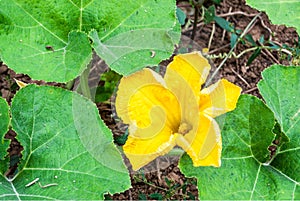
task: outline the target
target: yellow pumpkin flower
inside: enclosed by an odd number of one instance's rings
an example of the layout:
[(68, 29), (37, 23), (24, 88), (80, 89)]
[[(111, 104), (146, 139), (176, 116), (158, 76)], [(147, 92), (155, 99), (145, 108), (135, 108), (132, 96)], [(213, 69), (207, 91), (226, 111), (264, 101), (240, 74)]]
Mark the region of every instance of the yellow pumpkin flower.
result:
[(119, 85), (116, 100), (116, 109), (118, 116), (122, 119), (124, 123), (129, 124), (129, 136), (123, 148), (125, 154), (130, 161), (134, 170), (141, 168), (159, 156), (166, 154), (175, 146), (179, 146), (184, 149), (191, 158), (193, 162), (194, 166), (221, 166), (221, 152), (222, 146), (219, 126), (213, 118), (234, 109), (240, 94), (241, 88), (223, 79), (212, 85), (201, 90), (201, 87), (205, 82), (211, 68), (207, 60), (198, 52), (176, 55), (173, 60), (167, 67), (164, 78), (150, 69), (146, 68), (129, 76), (122, 78)]

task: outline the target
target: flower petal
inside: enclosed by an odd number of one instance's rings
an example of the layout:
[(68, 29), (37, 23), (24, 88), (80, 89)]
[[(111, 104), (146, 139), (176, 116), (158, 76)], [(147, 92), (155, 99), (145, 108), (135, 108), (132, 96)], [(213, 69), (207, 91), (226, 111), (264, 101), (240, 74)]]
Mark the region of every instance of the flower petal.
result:
[(181, 54), (175, 56), (172, 62), (168, 65), (164, 79), (165, 79), (167, 86), (171, 91), (175, 91), (182, 86), (182, 80), (177, 78), (180, 77), (184, 79), (184, 80), (192, 90), (196, 94), (198, 94), (208, 75), (211, 67), (206, 59), (198, 52), (191, 52), (193, 53)]
[(167, 86), (176, 96), (180, 103), (181, 111), (181, 123), (186, 123), (192, 125), (199, 122), (199, 95), (201, 86), (205, 81), (208, 75), (210, 68), (208, 61), (198, 52), (192, 52), (194, 53), (182, 54), (175, 56), (173, 61), (168, 65), (164, 79), (165, 79)]
[(159, 121), (168, 123), (168, 126), (175, 128), (180, 123), (180, 119), (179, 104), (176, 98), (169, 90), (164, 87), (164, 81), (158, 74), (153, 71), (149, 69), (145, 69), (127, 77), (123, 77), (119, 85), (116, 100), (116, 109), (118, 116), (122, 119), (124, 123), (129, 124), (135, 123), (137, 127), (145, 128), (149, 126), (153, 122), (153, 118), (160, 119)]
[(216, 117), (229, 111), (231, 111), (235, 109), (236, 105), (237, 102), (241, 92), (241, 88), (235, 85), (224, 79), (223, 79), (205, 89), (203, 89), (200, 93), (200, 101), (199, 99), (200, 112), (202, 112), (212, 117)]
[(221, 153), (222, 147), (220, 131), (219, 127), (215, 120), (212, 118), (204, 115), (200, 115), (200, 119), (198, 125), (195, 126), (191, 132), (181, 137), (177, 137), (176, 144), (183, 148), (191, 158), (193, 162), (194, 166), (214, 166), (219, 167), (221, 163)]
[[(145, 138), (134, 137), (137, 136), (144, 136), (145, 129), (138, 128), (133, 134), (134, 135), (129, 135), (128, 139), (123, 147), (124, 152), (127, 157), (132, 165), (133, 170), (137, 170), (150, 162), (159, 156), (163, 155), (167, 153), (175, 146), (176, 136), (172, 134), (172, 130), (166, 126), (160, 131), (160, 132), (150, 138), (145, 139)], [(145, 131), (148, 132), (150, 131)]]

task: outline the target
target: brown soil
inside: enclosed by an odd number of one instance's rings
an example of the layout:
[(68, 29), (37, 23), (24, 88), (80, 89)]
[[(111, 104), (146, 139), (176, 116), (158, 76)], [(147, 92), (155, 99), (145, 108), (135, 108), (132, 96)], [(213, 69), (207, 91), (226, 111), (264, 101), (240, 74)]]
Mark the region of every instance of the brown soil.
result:
[[(178, 158), (161, 158), (141, 171), (135, 172), (131, 172), (132, 188), (120, 194), (108, 195), (106, 199), (124, 200), (151, 199), (149, 200), (168, 199), (176, 199), (181, 200), (186, 199), (193, 200), (198, 199), (198, 193), (195, 179), (186, 178), (180, 172), (177, 166)], [(261, 78), (261, 72), (266, 68), (274, 63), (283, 64), (289, 64), (289, 60), (284, 57), (282, 53), (275, 51), (263, 50), (260, 54), (250, 65), (246, 65), (248, 60), (253, 52), (249, 52), (238, 58), (229, 58), (221, 69), (218, 76), (223, 77), (238, 85), (243, 89), (243, 93), (251, 94), (260, 97), (256, 85)], [(250, 28), (249, 32), (257, 43), (260, 37), (263, 36), (265, 41), (270, 40), (279, 45), (286, 44), (293, 48), (294, 42), (298, 40), (298, 35), (294, 29), (271, 24), (266, 14), (262, 13), (259, 18), (255, 21), (254, 26)], [(216, 55), (230, 52), (230, 38), (231, 34), (216, 25), (214, 33), (212, 23), (206, 25), (200, 21), (197, 26), (194, 44), (200, 48), (208, 48), (210, 36), (213, 38), (208, 52)], [(223, 17), (230, 22), (238, 29), (244, 30), (258, 12), (246, 5), (244, 0), (223, 0), (221, 4), (216, 7), (216, 14)], [(15, 82), (14, 78), (28, 83), (47, 84), (63, 86), (62, 85), (53, 83), (46, 83), (42, 81), (33, 81), (27, 76), (15, 73), (4, 65), (0, 65), (0, 88), (1, 96), (10, 102), (18, 87)], [(113, 111), (110, 103), (100, 103), (98, 106), (100, 113), (105, 122), (112, 130), (115, 136), (119, 136), (124, 134), (126, 127), (112, 117)], [(5, 137), (12, 139), (11, 146), (9, 150), (11, 157), (18, 156), (22, 148), (14, 138), (14, 133), (10, 131)], [(189, 1), (178, 1), (178, 6), (185, 10), (187, 17), (187, 22), (192, 22), (194, 17), (194, 9), (186, 4)], [(188, 23), (190, 24), (183, 27), (182, 32), (186, 39), (190, 39), (192, 32), (192, 23)], [(239, 43), (234, 51), (237, 55), (243, 51), (254, 46), (247, 44)], [(214, 59), (211, 61), (216, 68), (221, 63), (222, 59)]]

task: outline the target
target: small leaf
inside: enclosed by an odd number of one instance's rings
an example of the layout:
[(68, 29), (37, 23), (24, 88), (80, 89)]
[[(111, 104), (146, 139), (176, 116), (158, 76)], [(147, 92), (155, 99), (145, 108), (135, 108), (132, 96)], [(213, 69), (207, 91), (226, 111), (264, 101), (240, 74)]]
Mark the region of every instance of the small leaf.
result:
[[(1, 97), (0, 98), (0, 163), (4, 163), (2, 161), (7, 154), (7, 150), (9, 146), (8, 140), (5, 140), (4, 137), (8, 130), (10, 121), (9, 111), (9, 107), (7, 102), (6, 101), (6, 100)], [(2, 172), (2, 168), (0, 164), (0, 175)]]
[(271, 41), (267, 42), (272, 46), (269, 46), (269, 48), (277, 50), (280, 50), (280, 46), (279, 46)]
[(259, 37), (259, 42), (260, 44), (264, 44), (264, 35), (261, 35), (260, 39)]
[(234, 33), (234, 27), (226, 20), (225, 19), (218, 16), (214, 16), (214, 19), (219, 26), (229, 32)]
[[(74, 92), (67, 91), (61, 88), (46, 86), (27, 85), (18, 92), (13, 99), (11, 107), (12, 119), (12, 126), (17, 134), (17, 138), (23, 147), (22, 158), (18, 168), (18, 172), (13, 179), (9, 180), (0, 174), (0, 195), (1, 199), (15, 200), (32, 200), (36, 199), (43, 200), (70, 200), (75, 198), (78, 200), (100, 200), (104, 198), (103, 195), (108, 192), (113, 194), (117, 192), (123, 191), (130, 187), (130, 181), (128, 173), (121, 156), (112, 141), (112, 134), (101, 119), (96, 105), (89, 100), (81, 96)], [(45, 188), (31, 181), (38, 181), (43, 186), (49, 184), (53, 185), (49, 187)]]
[(176, 15), (178, 20), (180, 24), (180, 25), (184, 25), (185, 24), (186, 16), (186, 15), (182, 9), (178, 7), (176, 7)]
[(247, 64), (247, 66), (251, 64), (256, 57), (261, 53), (261, 48), (258, 47), (251, 55), (248, 60), (246, 66)]
[(153, 193), (149, 195), (149, 197), (155, 200), (163, 200), (163, 198), (162, 194), (158, 193)]
[(252, 46), (256, 46), (256, 43), (253, 38), (251, 34), (246, 34), (245, 37), (246, 40), (251, 43)]
[(138, 200), (147, 200), (147, 196), (143, 193), (139, 193), (138, 196)]
[(113, 71), (109, 71), (102, 74), (100, 79), (100, 83), (104, 83), (96, 88), (95, 101), (96, 103), (106, 101), (111, 97), (115, 89), (117, 84), (121, 78), (121, 75), (118, 74)]
[(216, 4), (220, 4), (221, 0), (212, 0), (212, 2)]
[(237, 29), (236, 28), (235, 33), (240, 35), (240, 33), (241, 35), (243, 31), (239, 29)]
[[(274, 116), (271, 110), (266, 107), (263, 102), (255, 97), (247, 95), (242, 95), (239, 100), (236, 109), (226, 115), (225, 124), (222, 133), (223, 142), (222, 161), (222, 165), (220, 168), (210, 167), (193, 167), (191, 159), (185, 154), (180, 160), (180, 170), (187, 176), (192, 176), (198, 179), (199, 196), (201, 200), (296, 200), (300, 199), (300, 192), (298, 175), (299, 171), (292, 170), (288, 167), (280, 170), (268, 160), (268, 148), (275, 136), (272, 131), (275, 124)], [(293, 162), (299, 168), (299, 155), (297, 149), (289, 151), (288, 160)], [(279, 155), (275, 155), (275, 160), (278, 156)], [(281, 172), (285, 170), (286, 173)]]
[(232, 33), (230, 39), (230, 44), (231, 48), (233, 48), (237, 41), (238, 37), (235, 33)]
[(205, 11), (204, 16), (204, 20), (205, 24), (209, 24), (210, 23), (214, 20), (215, 14), (215, 6), (211, 5), (213, 6), (211, 6), (206, 10)]
[(125, 131), (127, 132), (123, 134), (123, 135), (115, 137), (114, 142), (119, 145), (121, 146), (124, 145), (128, 138), (129, 132), (128, 134), (128, 130)]

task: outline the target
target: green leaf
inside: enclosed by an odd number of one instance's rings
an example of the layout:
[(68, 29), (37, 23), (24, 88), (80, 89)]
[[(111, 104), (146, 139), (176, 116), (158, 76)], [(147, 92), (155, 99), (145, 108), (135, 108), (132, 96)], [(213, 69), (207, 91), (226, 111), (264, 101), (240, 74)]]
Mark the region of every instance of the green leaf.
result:
[(123, 75), (128, 75), (147, 66), (157, 65), (160, 61), (169, 57), (174, 52), (174, 45), (178, 43), (180, 38), (180, 25), (177, 20), (176, 15), (176, 1), (174, 0), (159, 1), (147, 0), (131, 1), (121, 0), (116, 0), (112, 1), (98, 1), (101, 2), (105, 2), (103, 6), (99, 3), (95, 3), (94, 7), (88, 7), (93, 11), (96, 7), (101, 6), (108, 9), (102, 9), (103, 15), (107, 17), (100, 22), (106, 26), (100, 27), (90, 32), (90, 36), (94, 42), (93, 47), (98, 55), (115, 71)]
[(252, 46), (257, 46), (257, 45), (253, 38), (251, 34), (246, 34), (245, 37), (246, 40), (251, 43)]
[(300, 12), (300, 1), (292, 1), (272, 0), (267, 0), (263, 1), (259, 0), (245, 0), (248, 5), (253, 7), (259, 10), (264, 11), (268, 14), (268, 16), (272, 22), (272, 23), (277, 24), (283, 24), (289, 26), (295, 27), (299, 34), (300, 28), (299, 14)]
[(93, 47), (98, 55), (102, 58), (104, 58), (109, 67), (120, 74), (124, 75), (128, 75), (137, 71), (141, 69), (146, 66), (150, 66), (157, 65), (160, 61), (169, 57), (171, 53), (174, 49), (174, 44), (178, 42), (180, 34), (175, 31), (171, 29), (170, 30), (155, 28), (156, 29), (148, 28), (144, 29), (132, 30), (118, 35), (102, 43), (96, 31), (93, 31), (89, 34), (93, 41)]
[(247, 64), (247, 66), (251, 64), (256, 57), (261, 53), (261, 48), (258, 47), (251, 55), (247, 62), (246, 66)]
[[(29, 75), (34, 79), (42, 79), (46, 81), (67, 82), (82, 73), (91, 59), (92, 48), (89, 40), (87, 34), (93, 30), (105, 49), (97, 49), (98, 55), (119, 72), (126, 74), (134, 68), (136, 70), (149, 64), (154, 65), (158, 64), (160, 60), (169, 57), (173, 51), (174, 44), (178, 43), (180, 36), (180, 27), (177, 22), (175, 0), (158, 1), (148, 0), (129, 1), (125, 0), (97, 1), (90, 0), (82, 1), (76, 1), (62, 0), (58, 1), (46, 0), (42, 1), (36, 0), (32, 1), (16, 0), (2, 0), (0, 3), (0, 50), (1, 60), (18, 73), (24, 73)], [(141, 47), (145, 46), (145, 48), (129, 47), (122, 52), (123, 48), (135, 40), (136, 39), (140, 42)], [(143, 37), (142, 30), (146, 31), (150, 29), (153, 36), (150, 41), (146, 41), (147, 37)], [(114, 55), (118, 56), (117, 61), (112, 62), (110, 54), (100, 54), (103, 52), (107, 52), (107, 48)], [(131, 30), (141, 35), (135, 34), (133, 38), (124, 37), (123, 33), (128, 34)], [(118, 47), (110, 42), (117, 41), (121, 38), (126, 41)], [(151, 51), (156, 51), (156, 56), (150, 59)], [(146, 45), (150, 42), (154, 44), (150, 47)], [(170, 31), (174, 31), (176, 35), (169, 33)]]
[(184, 25), (185, 24), (186, 14), (185, 13), (181, 8), (177, 7), (176, 8), (176, 15), (180, 25)]
[[(210, 167), (193, 167), (192, 161), (186, 154), (181, 158), (179, 166), (182, 172), (187, 176), (192, 177), (196, 177), (198, 181), (199, 196), (201, 200), (206, 200), (210, 199), (217, 200), (295, 200), (300, 199), (300, 193), (299, 180), (294, 180), (275, 167), (270, 161), (268, 150), (269, 145), (271, 145), (275, 136), (272, 131), (275, 124), (275, 119), (271, 110), (267, 108), (263, 102), (254, 96), (242, 95), (239, 100), (236, 109), (226, 115), (225, 124), (222, 130), (223, 145), (222, 158), (222, 165), (220, 168)], [(299, 166), (299, 162), (296, 151), (290, 151), (289, 161), (297, 161)], [(299, 171), (291, 172), (294, 176), (298, 175)], [(291, 171), (287, 166), (286, 170)]]
[(214, 5), (210, 6), (207, 10), (205, 10), (204, 16), (204, 20), (205, 24), (208, 24), (214, 20), (215, 14), (215, 6)]
[(238, 38), (237, 34), (233, 33), (232, 32), (230, 39), (230, 47), (233, 48), (236, 43), (238, 39)]
[(261, 35), (259, 39), (259, 43), (262, 44), (264, 44), (264, 35)]
[(220, 4), (221, 2), (221, 0), (212, 0), (212, 2), (216, 4)]
[(234, 33), (235, 29), (234, 31), (234, 26), (232, 25), (226, 20), (225, 19), (218, 16), (214, 16), (214, 19), (217, 24), (222, 28), (229, 32)]
[(150, 198), (156, 200), (163, 200), (163, 198), (162, 194), (158, 193), (153, 193), (149, 195)]
[(139, 193), (138, 196), (138, 200), (147, 200), (147, 196), (143, 193)]
[(30, 2), (19, 0), (2, 0), (0, 3), (0, 50), (1, 60), (7, 64), (11, 68), (18, 73), (26, 73), (34, 79), (41, 79), (48, 81), (66, 82), (72, 79), (81, 73), (91, 59), (91, 55), (92, 51), (90, 45), (87, 34), (76, 30), (80, 29), (78, 20), (80, 13), (77, 7), (66, 1), (59, 4), (52, 1), (30, 1)]
[(125, 144), (128, 138), (129, 132), (128, 134), (128, 130), (126, 130), (126, 131), (123, 135), (117, 136), (115, 137), (115, 141), (114, 142), (119, 145), (121, 146)]
[(269, 108), (273, 111), (277, 120), (281, 127), (281, 129), (289, 139), (289, 142), (283, 144), (278, 152), (276, 157), (272, 163), (272, 165), (296, 181), (300, 181), (300, 160), (300, 136), (299, 138), (300, 125), (300, 67), (274, 65), (263, 71), (262, 75), (263, 79), (259, 82), (258, 87)]
[(271, 41), (267, 42), (269, 43), (269, 48), (277, 50), (280, 50), (281, 47)]
[[(9, 145), (8, 141), (4, 139), (4, 136), (7, 132), (9, 127), (10, 119), (9, 112), (9, 108), (8, 104), (4, 98), (0, 97), (0, 140), (0, 162), (7, 154), (7, 150)], [(0, 174), (2, 173), (0, 170)], [(0, 167), (1, 169), (1, 164)], [(1, 163), (3, 163), (2, 161)]]
[[(76, 200), (98, 200), (103, 199), (104, 193), (108, 192), (112, 194), (125, 190), (130, 187), (130, 181), (128, 173), (121, 156), (112, 141), (112, 133), (104, 124), (99, 115), (97, 108), (94, 103), (74, 92), (67, 91), (60, 88), (45, 86), (28, 85), (20, 90), (15, 96), (12, 102), (11, 110), (12, 114), (12, 125), (17, 134), (17, 138), (24, 148), (22, 155), (22, 159), (19, 165), (17, 174), (13, 179), (9, 180), (2, 176), (0, 178), (0, 198), (10, 200), (32, 200), (36, 199), (43, 200), (51, 199), (68, 200), (76, 198)], [(38, 178), (41, 185), (53, 184), (53, 186), (43, 188), (37, 183), (27, 187), (25, 186)]]
[(118, 74), (113, 71), (109, 71), (102, 74), (100, 80), (100, 86), (97, 87), (95, 97), (95, 101), (96, 103), (106, 101), (111, 97), (118, 83), (122, 76)]

